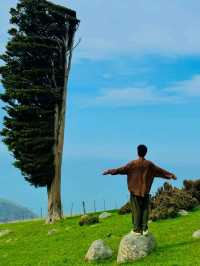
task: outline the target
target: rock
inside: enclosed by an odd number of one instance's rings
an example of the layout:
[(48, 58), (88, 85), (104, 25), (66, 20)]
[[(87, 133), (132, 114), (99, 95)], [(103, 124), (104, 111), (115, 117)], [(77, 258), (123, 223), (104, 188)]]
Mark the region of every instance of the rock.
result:
[(97, 240), (92, 243), (85, 257), (85, 260), (90, 261), (101, 260), (110, 258), (112, 255), (112, 250), (106, 245), (104, 241), (100, 239), (101, 240)]
[(48, 235), (52, 235), (58, 232), (58, 230), (54, 228), (50, 230), (49, 230), (47, 234)]
[(188, 215), (188, 211), (182, 209), (178, 211), (178, 214), (182, 216), (184, 216)]
[(152, 234), (149, 233), (149, 234), (145, 236), (141, 235), (137, 236), (135, 235), (131, 232), (123, 237), (120, 243), (118, 253), (117, 259), (117, 263), (123, 263), (137, 260), (146, 256), (156, 247), (156, 243), (155, 239)]
[(111, 216), (113, 214), (106, 212), (104, 212), (99, 215), (99, 219), (105, 219)]
[(11, 230), (6, 229), (4, 230), (0, 230), (0, 237), (6, 236), (7, 235), (11, 233)]
[(198, 230), (194, 232), (193, 233), (192, 237), (195, 238), (200, 239), (200, 230)]
[(94, 224), (99, 223), (99, 217), (96, 215), (84, 215), (80, 217), (79, 225), (81, 226), (86, 225), (90, 225)]

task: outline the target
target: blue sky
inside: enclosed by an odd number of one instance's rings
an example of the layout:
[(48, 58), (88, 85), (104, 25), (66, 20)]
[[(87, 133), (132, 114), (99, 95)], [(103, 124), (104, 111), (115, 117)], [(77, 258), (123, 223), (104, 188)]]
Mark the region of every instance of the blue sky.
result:
[[(63, 164), (62, 185), (62, 195), (65, 214), (69, 212), (72, 201), (74, 205), (74, 211), (81, 211), (81, 201), (85, 199), (87, 209), (91, 209), (95, 199), (98, 210), (102, 208), (105, 199), (107, 208), (118, 207), (126, 201), (128, 197), (125, 176), (102, 176), (101, 172), (106, 168), (120, 166), (136, 157), (136, 146), (141, 143), (147, 144), (149, 148), (148, 158), (163, 167), (176, 173), (178, 180), (172, 183), (180, 187), (184, 178), (200, 178), (199, 164), (200, 152), (199, 147), (200, 125), (199, 121), (200, 113), (200, 36), (199, 32), (200, 20), (198, 12), (200, 8), (200, 2), (193, 0), (158, 1), (130, 0), (121, 1), (115, 0), (106, 1), (102, 0), (84, 1), (76, 0), (64, 1), (58, 0), (53, 2), (67, 6), (76, 10), (81, 22), (76, 38), (76, 43), (81, 38), (81, 42), (75, 50), (69, 84), (68, 103)], [(46, 189), (33, 189), (24, 180), (19, 171), (12, 166), (13, 159), (4, 145), (0, 144), (0, 160), (1, 164), (0, 185), (0, 197), (13, 200), (30, 208), (39, 213), (41, 207), (46, 210)], [(8, 11), (10, 7), (15, 6), (17, 0), (8, 0), (1, 5), (0, 12), (0, 52), (3, 51), (8, 38), (7, 33), (9, 16)], [(165, 181), (157, 179), (153, 185), (152, 192)], [(1, 122), (4, 112), (0, 111)]]

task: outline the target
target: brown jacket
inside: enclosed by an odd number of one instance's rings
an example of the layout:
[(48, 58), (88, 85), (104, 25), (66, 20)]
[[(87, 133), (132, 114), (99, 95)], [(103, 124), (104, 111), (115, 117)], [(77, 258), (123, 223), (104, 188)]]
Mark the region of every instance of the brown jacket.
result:
[(150, 161), (143, 159), (139, 158), (141, 159), (134, 160), (130, 162), (126, 165), (122, 167), (115, 169), (111, 169), (109, 170), (110, 174), (115, 175), (119, 174), (123, 175), (127, 175), (127, 179), (128, 187), (129, 191), (133, 193), (138, 196), (144, 196), (145, 194), (149, 194), (154, 177), (161, 177), (166, 179), (170, 179), (173, 175), (173, 174), (155, 165)]

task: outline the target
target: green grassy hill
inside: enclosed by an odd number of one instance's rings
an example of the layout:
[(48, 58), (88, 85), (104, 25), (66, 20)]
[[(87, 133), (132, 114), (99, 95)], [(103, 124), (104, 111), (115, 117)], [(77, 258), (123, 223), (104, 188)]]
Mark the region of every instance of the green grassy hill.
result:
[[(100, 239), (104, 239), (111, 247), (114, 251), (114, 255), (112, 259), (106, 262), (94, 263), (94, 265), (116, 265), (116, 259), (118, 247), (121, 238), (131, 230), (131, 219), (130, 215), (121, 216), (114, 212), (111, 218), (103, 220), (101, 223), (94, 226), (86, 226), (80, 227), (78, 224), (79, 217), (69, 218), (59, 222), (55, 225), (45, 225), (43, 221), (24, 222), (13, 224), (4, 224), (0, 225), (0, 230), (4, 229), (8, 229), (12, 231), (9, 235), (0, 238), (0, 266), (13, 266), (17, 265), (30, 266), (41, 266), (90, 265), (84, 261), (84, 256), (93, 240)], [(156, 250), (150, 255), (140, 261), (134, 263), (133, 265), (138, 266), (158, 265), (181, 266), (190, 266), (200, 265), (200, 240), (196, 240), (192, 238), (193, 231), (200, 229), (200, 210), (190, 212), (188, 216), (180, 217), (172, 219), (154, 222), (150, 223), (150, 231), (155, 235), (158, 244)], [(48, 231), (52, 229), (57, 229), (52, 235), (48, 235)]]

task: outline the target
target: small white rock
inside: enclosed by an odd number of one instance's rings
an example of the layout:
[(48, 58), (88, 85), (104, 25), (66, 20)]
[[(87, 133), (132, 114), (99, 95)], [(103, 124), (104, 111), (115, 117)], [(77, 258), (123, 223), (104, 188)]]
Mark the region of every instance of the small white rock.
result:
[(11, 230), (6, 229), (4, 230), (0, 230), (0, 237), (6, 236), (7, 235), (11, 233)]
[(54, 229), (49, 230), (47, 234), (48, 235), (52, 235), (58, 232), (58, 230), (53, 228)]
[(178, 214), (182, 216), (184, 216), (188, 215), (188, 211), (182, 209), (178, 211)]
[(192, 237), (198, 239), (200, 239), (200, 230), (198, 230), (194, 232), (193, 233)]
[(106, 212), (104, 212), (99, 215), (99, 219), (104, 219), (109, 217), (113, 214)]

